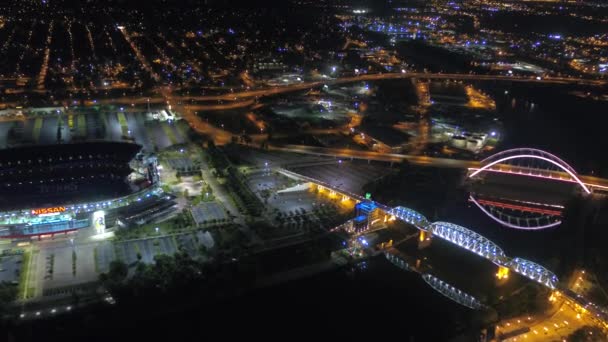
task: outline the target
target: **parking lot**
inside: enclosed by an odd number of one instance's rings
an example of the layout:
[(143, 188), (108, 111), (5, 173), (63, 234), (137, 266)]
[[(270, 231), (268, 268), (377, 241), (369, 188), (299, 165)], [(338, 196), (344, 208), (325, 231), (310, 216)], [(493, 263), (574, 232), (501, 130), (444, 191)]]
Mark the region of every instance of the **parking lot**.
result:
[(313, 192), (309, 191), (298, 191), (296, 192), (290, 192), (274, 194), (268, 199), (268, 205), (279, 210), (280, 212), (287, 213), (297, 210), (303, 209), (306, 211), (311, 212), (314, 206), (319, 205), (323, 200)]
[(362, 162), (337, 160), (331, 164), (296, 167), (288, 168), (294, 172), (326, 183), (336, 188), (345, 190), (352, 193), (361, 194), (364, 185), (376, 179), (392, 172), (390, 168), (380, 163), (373, 163), (369, 164)]
[(284, 189), (290, 185), (290, 179), (277, 173), (273, 171), (269, 168), (264, 168), (259, 170), (253, 171), (247, 174), (247, 182), (249, 187), (254, 193), (259, 194), (260, 192), (265, 190), (270, 191), (276, 191)]
[(11, 255), (9, 256), (4, 256), (0, 257), (0, 283), (5, 282), (13, 283), (19, 280), (23, 257), (22, 255)]
[(264, 151), (259, 150), (237, 145), (238, 146), (228, 146), (222, 147), (229, 153), (238, 156), (238, 158), (244, 162), (260, 168), (267, 167), (274, 168), (296, 163), (311, 162), (327, 160), (329, 159), (325, 157), (318, 157), (284, 152)]
[(198, 231), (196, 232), (177, 235), (119, 242), (115, 243), (111, 242), (104, 242), (96, 246), (95, 252), (90, 254), (95, 256), (97, 273), (108, 272), (110, 263), (114, 260), (120, 259), (132, 268), (135, 266), (138, 261), (146, 263), (154, 263), (154, 257), (161, 254), (172, 255), (176, 253), (181, 246), (191, 256), (199, 255), (200, 245), (210, 248), (215, 246), (213, 238), (209, 232)]
[(217, 222), (228, 218), (226, 211), (220, 203), (214, 202), (202, 202), (197, 205), (191, 208), (191, 213), (194, 220), (197, 225), (200, 225), (208, 222), (214, 220)]
[[(122, 141), (124, 136), (130, 137), (137, 143), (143, 146), (144, 150), (152, 152), (156, 149), (160, 150), (176, 144), (186, 143), (188, 139), (183, 122), (155, 121), (148, 120), (145, 112), (92, 111), (69, 114), (62, 113), (60, 118), (56, 113), (42, 114), (24, 121), (6, 121), (0, 122), (0, 148), (6, 148), (10, 143), (33, 142), (40, 144), (55, 144), (59, 142), (69, 142), (77, 139), (87, 141), (85, 140), (101, 139), (111, 141)], [(126, 124), (126, 132), (121, 125), (123, 117)], [(13, 137), (9, 139), (9, 133), (13, 129)], [(58, 137), (58, 128), (61, 121), (60, 135)]]
[(187, 191), (189, 197), (201, 195), (203, 186), (204, 184), (202, 180), (196, 180), (191, 176), (181, 177), (181, 182), (173, 186), (173, 190), (177, 193), (182, 194)]
[(43, 295), (56, 295), (60, 293), (51, 289), (63, 288), (79, 284), (97, 281), (98, 275), (95, 267), (94, 252), (95, 244), (90, 244), (74, 245), (69, 241), (63, 246), (59, 246), (41, 249), (39, 254), (37, 255), (38, 277)]

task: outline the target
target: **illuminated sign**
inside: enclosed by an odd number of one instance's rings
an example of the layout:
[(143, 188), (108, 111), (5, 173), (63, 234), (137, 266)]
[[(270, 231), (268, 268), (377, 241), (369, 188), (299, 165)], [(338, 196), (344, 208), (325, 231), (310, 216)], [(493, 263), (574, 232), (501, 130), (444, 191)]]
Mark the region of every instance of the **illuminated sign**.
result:
[(370, 198), (371, 200), (371, 193), (366, 193), (365, 196), (365, 198), (369, 200)]
[(54, 214), (57, 213), (65, 212), (66, 211), (66, 207), (48, 207), (50, 208), (46, 208), (32, 209), (31, 213), (34, 215)]

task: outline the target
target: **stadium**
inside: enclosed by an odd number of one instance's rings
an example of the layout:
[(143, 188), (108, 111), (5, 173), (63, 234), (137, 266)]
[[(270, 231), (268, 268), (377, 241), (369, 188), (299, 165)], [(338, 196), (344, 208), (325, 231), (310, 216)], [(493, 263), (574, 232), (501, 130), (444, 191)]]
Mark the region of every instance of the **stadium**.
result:
[(158, 184), (157, 162), (155, 157), (142, 155), (140, 145), (128, 142), (91, 141), (48, 145), (30, 145), (0, 150), (0, 239), (25, 239), (53, 237), (57, 234), (65, 234), (90, 227), (92, 235), (105, 232), (106, 225), (111, 226), (122, 216), (135, 217), (146, 217), (146, 213), (164, 213), (172, 207), (173, 197), (163, 193)]

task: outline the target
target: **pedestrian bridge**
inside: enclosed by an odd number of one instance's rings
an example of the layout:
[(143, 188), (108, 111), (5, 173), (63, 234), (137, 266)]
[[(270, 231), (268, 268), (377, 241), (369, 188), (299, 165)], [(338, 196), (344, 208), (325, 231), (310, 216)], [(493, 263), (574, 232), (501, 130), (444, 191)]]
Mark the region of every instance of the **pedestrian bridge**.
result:
[(502, 249), (498, 245), (481, 235), (467, 228), (448, 222), (436, 222), (430, 223), (425, 216), (412, 209), (399, 206), (389, 210), (387, 213), (395, 218), (412, 225), (421, 230), (424, 231), (474, 253), (490, 261), (498, 266), (507, 268), (517, 273), (552, 289), (556, 288), (558, 284), (558, 279), (556, 275), (544, 267), (540, 265), (522, 258), (509, 258)]

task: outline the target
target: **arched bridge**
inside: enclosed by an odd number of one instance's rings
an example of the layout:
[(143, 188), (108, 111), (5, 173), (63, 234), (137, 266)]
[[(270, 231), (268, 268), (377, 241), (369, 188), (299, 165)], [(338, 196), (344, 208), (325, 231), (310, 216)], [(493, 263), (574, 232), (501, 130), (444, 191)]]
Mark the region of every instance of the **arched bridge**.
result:
[(504, 264), (508, 259), (503, 250), (497, 245), (488, 239), (477, 233), (471, 230), (461, 226), (447, 222), (433, 222), (430, 229), (433, 236), (438, 236), (463, 248), (479, 255), (487, 259), (500, 266), (504, 266)]
[(556, 275), (547, 269), (540, 265), (522, 258), (518, 258), (514, 258), (507, 264), (509, 268), (522, 275), (529, 278), (534, 280), (552, 289), (556, 288), (558, 284), (558, 279)]
[(468, 177), (472, 178), (485, 171), (517, 174), (548, 179), (572, 182), (577, 183), (583, 191), (589, 194), (591, 191), (587, 185), (579, 178), (576, 171), (568, 164), (558, 157), (552, 154), (538, 149), (530, 148), (518, 148), (503, 151), (495, 154), (481, 161), (479, 168), (473, 169)]
[(423, 215), (412, 209), (399, 206), (387, 211), (388, 214), (400, 220), (410, 224), (423, 231), (431, 233), (432, 236), (436, 236), (474, 253), (490, 261), (498, 266), (508, 268), (532, 280), (540, 283), (552, 289), (556, 288), (558, 281), (557, 275), (540, 265), (521, 258), (509, 258), (499, 246), (493, 242), (479, 234), (467, 228), (448, 222), (436, 222), (430, 223)]
[(414, 210), (406, 207), (399, 206), (388, 210), (387, 214), (394, 216), (399, 219), (409, 224), (413, 225), (419, 229), (426, 231), (428, 231), (431, 224), (425, 216)]

